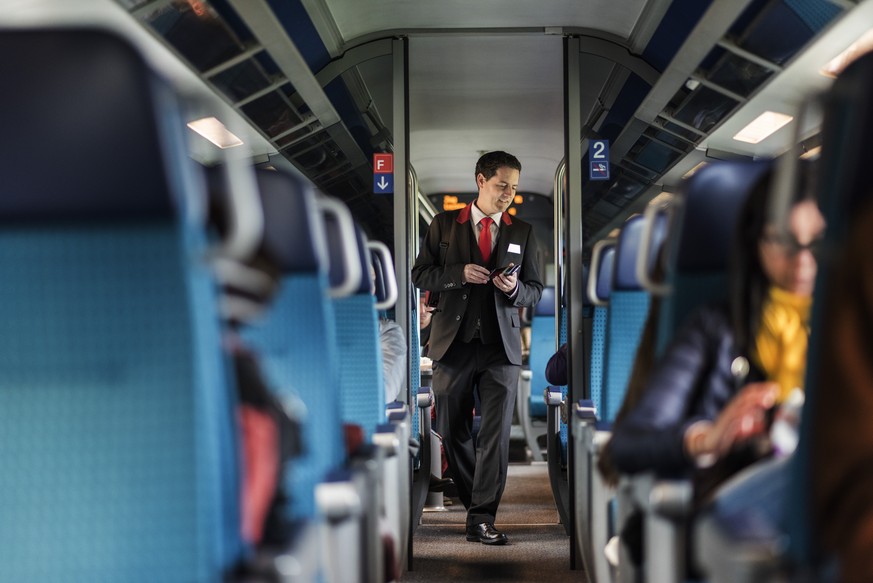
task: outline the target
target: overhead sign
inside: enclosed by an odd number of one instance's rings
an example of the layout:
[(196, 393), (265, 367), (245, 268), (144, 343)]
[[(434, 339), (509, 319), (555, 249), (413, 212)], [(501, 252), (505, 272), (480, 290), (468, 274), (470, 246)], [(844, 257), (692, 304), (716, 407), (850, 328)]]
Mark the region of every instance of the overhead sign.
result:
[(378, 194), (393, 193), (393, 174), (374, 174), (374, 193)]
[(393, 183), (394, 179), (393, 172), (393, 153), (373, 153), (374, 184), (374, 193), (378, 194), (393, 193)]
[(610, 178), (609, 157), (609, 140), (589, 140), (589, 179), (593, 181), (600, 180), (607, 180)]

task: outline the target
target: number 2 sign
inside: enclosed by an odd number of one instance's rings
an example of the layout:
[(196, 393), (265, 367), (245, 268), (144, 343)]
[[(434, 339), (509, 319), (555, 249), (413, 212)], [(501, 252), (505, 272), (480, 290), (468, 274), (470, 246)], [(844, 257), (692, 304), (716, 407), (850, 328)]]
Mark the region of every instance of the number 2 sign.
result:
[(609, 144), (608, 140), (589, 140), (589, 179), (593, 181), (596, 180), (608, 180), (610, 176), (609, 163)]

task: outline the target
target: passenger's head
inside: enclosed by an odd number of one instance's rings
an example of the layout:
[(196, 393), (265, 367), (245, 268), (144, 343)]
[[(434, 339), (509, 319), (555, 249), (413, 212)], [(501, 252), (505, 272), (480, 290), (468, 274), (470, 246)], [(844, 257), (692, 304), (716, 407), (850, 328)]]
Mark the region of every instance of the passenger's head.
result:
[(731, 299), (735, 322), (739, 323), (737, 333), (741, 348), (749, 348), (759, 325), (761, 312), (769, 289), (772, 285), (804, 297), (812, 295), (817, 269), (816, 253), (818, 244), (824, 233), (825, 221), (812, 194), (809, 168), (802, 168), (803, 173), (785, 217), (772, 217), (770, 194), (773, 176), (772, 172), (765, 173), (752, 190), (739, 215), (731, 257)]
[(502, 151), (495, 151), (484, 154), (480, 157), (476, 165), (475, 174), (476, 183), (479, 194), (476, 203), (480, 210), (489, 215), (498, 212), (506, 211), (511, 204), (516, 193), (521, 169), (521, 164), (515, 156)]
[(773, 285), (794, 293), (805, 296), (811, 296), (814, 288), (817, 264), (815, 254), (824, 232), (825, 222), (816, 202), (810, 198), (796, 202), (790, 209), (786, 226), (767, 224), (762, 237), (759, 242), (759, 252), (763, 271)]

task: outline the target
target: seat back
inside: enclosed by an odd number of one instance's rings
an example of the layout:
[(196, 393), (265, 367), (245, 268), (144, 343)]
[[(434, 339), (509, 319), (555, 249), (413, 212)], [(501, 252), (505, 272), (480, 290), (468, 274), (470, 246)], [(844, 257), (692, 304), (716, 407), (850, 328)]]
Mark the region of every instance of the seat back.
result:
[(356, 227), (354, 241), (344, 241), (336, 217), (326, 214), (326, 230), (330, 259), (330, 279), (332, 285), (336, 285), (345, 278), (346, 263), (344, 259), (343, 245), (352, 246), (354, 258), (359, 264), (364, 276), (352, 294), (332, 299), (335, 314), (336, 334), (340, 365), (339, 372), (341, 417), (343, 422), (360, 425), (369, 439), (377, 426), (385, 422), (385, 396), (378, 317), (375, 307), (375, 299), (371, 290), (371, 261), (366, 239), (362, 231)]
[(673, 224), (670, 228), (668, 270), (667, 279), (673, 291), (661, 303), (657, 339), (658, 354), (663, 351), (690, 311), (702, 303), (727, 300), (727, 277), (728, 259), (738, 214), (751, 189), (772, 165), (771, 161), (726, 161), (712, 163), (699, 170), (690, 179), (683, 196), (677, 198)]
[(545, 419), (547, 412), (547, 408), (543, 399), (543, 391), (549, 384), (545, 377), (545, 369), (549, 359), (556, 349), (555, 300), (555, 287), (546, 285), (543, 289), (540, 300), (533, 310), (533, 316), (531, 320), (531, 330), (529, 363), (531, 374), (530, 413), (531, 417)]
[[(205, 194), (184, 148), (183, 121), (174, 97), (125, 40), (101, 31), (65, 29), (0, 32), (0, 49), (16, 57), (0, 61), (0, 78), (8, 89), (0, 112), (5, 134), (0, 166), (4, 178), (0, 185), (0, 316), (6, 328), (0, 352), (0, 555), (5, 579), (19, 581), (213, 582), (239, 557), (239, 550), (225, 534), (224, 509), (222, 442), (232, 432), (228, 381), (221, 351), (215, 286), (204, 266), (195, 259), (204, 253), (205, 239), (201, 224)], [(47, 161), (43, 142), (49, 134), (60, 157)]]
[[(640, 251), (645, 218), (638, 215), (625, 220), (616, 244), (612, 291), (610, 295), (610, 307), (607, 322), (603, 392), (599, 403), (595, 402), (601, 421), (613, 422), (624, 398), (643, 329), (648, 315), (651, 296), (642, 287), (637, 275), (637, 257)], [(658, 249), (666, 231), (666, 218), (662, 215), (655, 217), (654, 249)], [(653, 262), (657, 251), (652, 256)]]
[(612, 287), (613, 273), (615, 258), (615, 239), (609, 239), (597, 243), (592, 254), (591, 270), (594, 274), (590, 280), (587, 291), (588, 298), (594, 306), (593, 315), (590, 360), (590, 371), (589, 377), (591, 401), (599, 408), (603, 395), (604, 359), (607, 330), (608, 303)]
[(345, 453), (341, 428), (339, 370), (334, 309), (328, 295), (327, 251), (323, 224), (314, 190), (304, 179), (281, 172), (257, 170), (256, 177), (264, 211), (264, 236), (260, 250), (281, 272), (280, 284), (271, 304), (261, 320), (253, 322), (243, 330), (244, 339), (258, 353), (271, 386), (288, 407), (299, 412), (302, 422), (303, 454), (296, 459), (283, 478), (286, 492), (291, 493), (288, 517), (293, 520), (314, 518), (316, 511), (314, 493), (316, 485), (344, 461)]

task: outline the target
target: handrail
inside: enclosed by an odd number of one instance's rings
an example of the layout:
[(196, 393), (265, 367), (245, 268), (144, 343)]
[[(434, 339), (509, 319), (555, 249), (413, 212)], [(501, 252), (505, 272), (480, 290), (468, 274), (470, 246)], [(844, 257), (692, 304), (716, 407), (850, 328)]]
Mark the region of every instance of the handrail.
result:
[(598, 298), (596, 290), (602, 255), (607, 248), (616, 245), (618, 239), (612, 238), (607, 238), (597, 242), (592, 249), (591, 264), (589, 272), (588, 284), (586, 292), (591, 303), (596, 306), (605, 306), (609, 303)]
[(386, 297), (382, 302), (377, 301), (375, 305), (376, 309), (381, 310), (387, 310), (394, 306), (398, 298), (398, 289), (393, 269), (387, 268), (394, 265), (388, 246), (380, 241), (367, 241), (367, 248), (378, 254), (380, 258), (381, 267), (386, 290)]
[(657, 297), (669, 294), (672, 290), (672, 285), (665, 283), (660, 283), (653, 280), (649, 271), (649, 257), (652, 249), (655, 232), (655, 224), (660, 214), (668, 211), (670, 205), (666, 203), (655, 205), (651, 204), (646, 207), (643, 217), (643, 223), (640, 242), (640, 247), (637, 255), (635, 267), (635, 275), (641, 287)]
[(317, 203), (320, 210), (327, 215), (335, 216), (338, 225), (343, 261), (345, 265), (343, 281), (328, 290), (328, 295), (332, 298), (338, 298), (352, 295), (359, 287), (363, 276), (354, 224), (350, 212), (344, 204), (334, 199), (327, 197), (319, 197)]
[(555, 329), (556, 349), (560, 346), (561, 303), (565, 288), (563, 284), (563, 257), (562, 250), (564, 226), (563, 219), (563, 186), (566, 169), (566, 162), (562, 159), (555, 173), (553, 189), (554, 229), (554, 243), (555, 276), (556, 280), (555, 289)]

